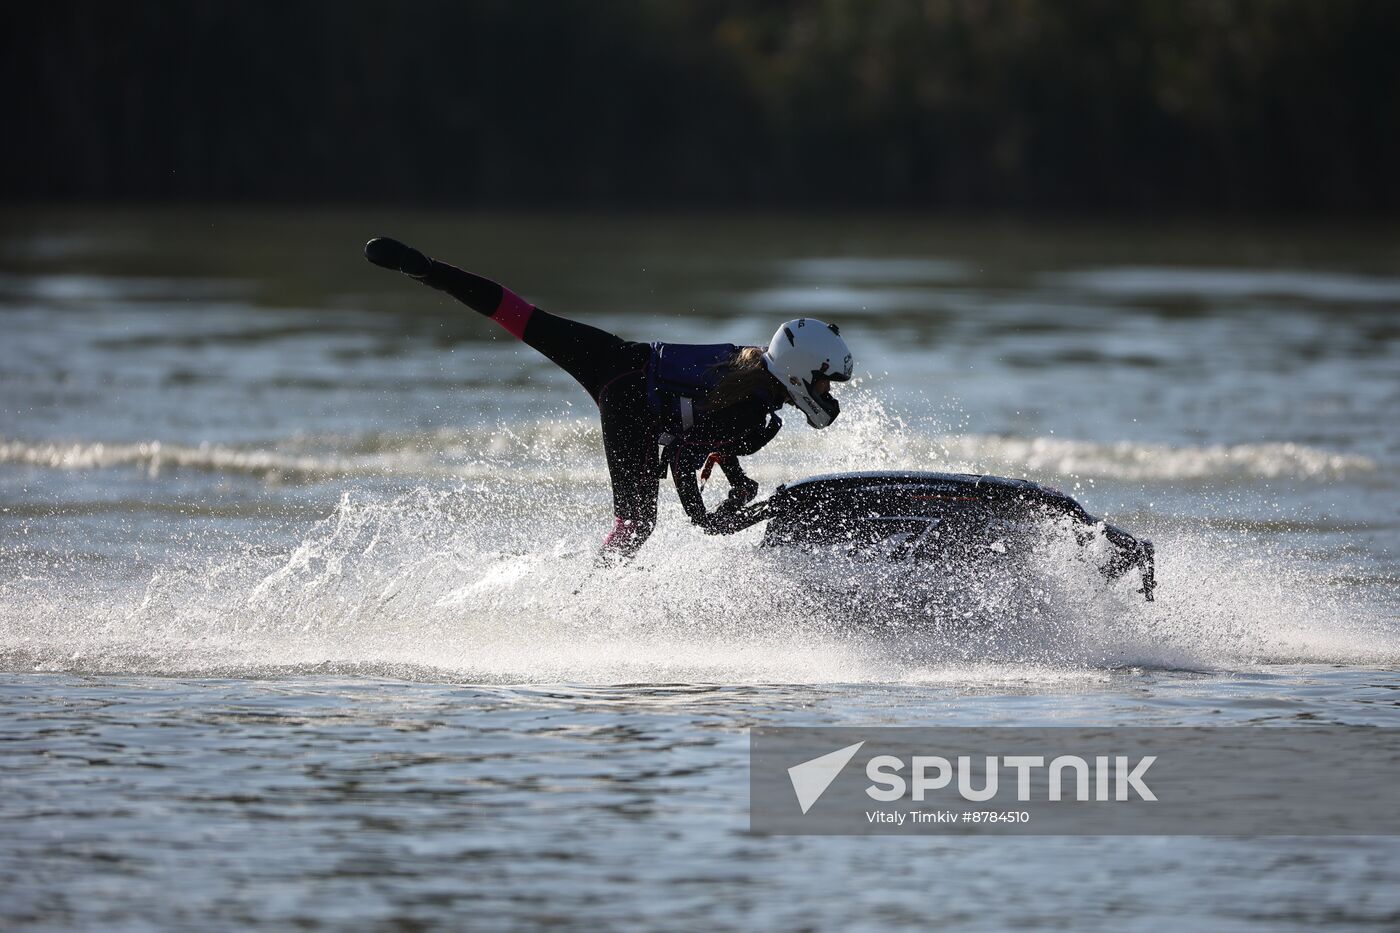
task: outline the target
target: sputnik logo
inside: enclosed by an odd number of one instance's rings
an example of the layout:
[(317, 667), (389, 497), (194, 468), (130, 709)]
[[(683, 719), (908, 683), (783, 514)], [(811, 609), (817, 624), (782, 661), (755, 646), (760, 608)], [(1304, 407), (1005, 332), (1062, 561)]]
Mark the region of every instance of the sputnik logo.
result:
[(788, 768), (788, 773), (802, 813), (806, 814), (822, 795), (863, 745), (862, 741)]

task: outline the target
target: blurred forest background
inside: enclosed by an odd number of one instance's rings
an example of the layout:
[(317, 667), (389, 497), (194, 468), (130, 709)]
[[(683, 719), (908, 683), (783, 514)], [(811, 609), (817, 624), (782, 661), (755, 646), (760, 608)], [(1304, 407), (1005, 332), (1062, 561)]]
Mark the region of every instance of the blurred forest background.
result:
[(1400, 207), (1400, 2), (1377, 0), (560, 0), (181, 2), (175, 0), (49, 0), (7, 4), (0, 68), (12, 95), (1, 153), (0, 193), (9, 201), (238, 201), (510, 207), (824, 207), (1110, 213), (1185, 212), (1383, 215)]

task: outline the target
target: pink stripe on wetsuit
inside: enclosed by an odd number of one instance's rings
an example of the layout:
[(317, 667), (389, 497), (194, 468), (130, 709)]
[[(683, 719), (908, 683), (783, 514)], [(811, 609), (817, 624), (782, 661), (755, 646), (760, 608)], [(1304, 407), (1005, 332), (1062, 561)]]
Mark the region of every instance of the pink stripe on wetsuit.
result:
[(644, 532), (638, 522), (617, 517), (613, 527), (604, 539), (602, 546), (605, 552), (615, 552), (629, 556), (637, 551), (649, 535), (651, 528), (647, 527)]
[(518, 295), (502, 286), (502, 297), (497, 309), (490, 315), (491, 319), (499, 324), (518, 339), (523, 340), (528, 322), (536, 309)]

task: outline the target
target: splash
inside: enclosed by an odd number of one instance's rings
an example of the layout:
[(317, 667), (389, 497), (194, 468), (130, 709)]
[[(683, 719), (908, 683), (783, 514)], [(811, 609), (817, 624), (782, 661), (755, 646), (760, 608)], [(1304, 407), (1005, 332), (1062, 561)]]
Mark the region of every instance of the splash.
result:
[[(1241, 528), (1170, 524), (1132, 529), (1157, 539), (1159, 601), (1146, 604), (1127, 579), (1108, 585), (1097, 570), (1105, 556), (1078, 545), (1067, 529), (1050, 527), (1027, 559), (966, 567), (882, 564), (760, 547), (761, 528), (730, 538), (709, 538), (688, 525), (666, 495), (661, 526), (636, 563), (618, 568), (595, 567), (595, 548), (609, 518), (595, 426), (581, 419), (488, 430), (289, 439), (270, 453), (212, 446), (0, 444), (0, 460), (74, 471), (139, 464), (155, 482), (168, 470), (203, 469), (354, 482), (366, 476), (396, 481), (345, 489), (325, 519), (294, 532), (290, 546), (224, 528), (221, 542), (192, 518), (186, 539), (152, 561), (60, 560), (0, 546), (0, 658), (12, 669), (256, 673), (321, 670), (492, 683), (753, 683), (1073, 681), (1127, 668), (1226, 670), (1279, 662), (1391, 665), (1400, 655), (1388, 584), (1349, 585)], [(1296, 445), (1191, 448), (937, 434), (911, 428), (870, 393), (860, 393), (849, 407), (842, 432), (784, 432), (753, 471), (766, 486), (813, 470), (930, 468), (1031, 475), (1192, 477), (1237, 475), (1334, 477), (1374, 465)]]
[(394, 495), (351, 490), (289, 550), (243, 544), (203, 552), (197, 547), (126, 583), (82, 562), (19, 573), (0, 586), (0, 657), (9, 669), (260, 675), (314, 671), (496, 683), (654, 683), (1051, 682), (1098, 678), (1121, 668), (1232, 669), (1276, 662), (1390, 665), (1400, 656), (1396, 633), (1379, 609), (1244, 540), (1177, 530), (1160, 535), (1160, 601), (1146, 604), (1127, 581), (1106, 585), (1095, 568), (1103, 557), (1053, 526), (1023, 565), (994, 570), (844, 563), (836, 557), (759, 548), (759, 530), (719, 540), (668, 519), (635, 564), (615, 568), (595, 567), (591, 532), (604, 525), (601, 507), (563, 491), (502, 485), (417, 490)]

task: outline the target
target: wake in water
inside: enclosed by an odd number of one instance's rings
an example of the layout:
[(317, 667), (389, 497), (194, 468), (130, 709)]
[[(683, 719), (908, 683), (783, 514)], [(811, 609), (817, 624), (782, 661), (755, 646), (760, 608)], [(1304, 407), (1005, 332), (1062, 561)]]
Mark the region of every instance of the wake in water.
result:
[[(1297, 558), (1235, 532), (1178, 527), (1147, 528), (1158, 544), (1158, 603), (1146, 604), (1128, 579), (1108, 585), (1096, 569), (1104, 555), (1078, 546), (1067, 529), (1051, 527), (1025, 562), (996, 570), (849, 562), (842, 557), (757, 547), (760, 530), (717, 539), (668, 520), (635, 563), (614, 569), (594, 566), (595, 546), (606, 510), (551, 476), (536, 480), (482, 468), (490, 478), (446, 488), (423, 485), (402, 493), (352, 489), (289, 550), (247, 541), (189, 545), (136, 579), (87, 560), (39, 566), (16, 549), (1, 554), (0, 651), (10, 669), (259, 675), (307, 669), (496, 683), (996, 681), (1095, 678), (1119, 668), (1232, 669), (1275, 662), (1388, 665), (1400, 658), (1393, 623), (1357, 589), (1332, 586)], [(870, 403), (841, 443), (787, 457), (834, 467), (893, 467), (926, 455), (919, 468), (946, 464)], [(574, 461), (556, 452), (533, 462), (546, 475), (552, 460)], [(567, 427), (560, 436), (567, 449), (579, 440)]]
[[(154, 478), (164, 471), (189, 470), (301, 482), (373, 477), (471, 479), (496, 477), (507, 462), (529, 479), (557, 470), (560, 459), (577, 457), (569, 475), (594, 484), (607, 478), (601, 463), (591, 462), (599, 433), (595, 422), (582, 419), (576, 422), (544, 422), (514, 431), (497, 428), (443, 430), (423, 435), (376, 435), (354, 438), (298, 438), (274, 448), (170, 444), (156, 440), (121, 443), (0, 440), (0, 463), (64, 470), (138, 467)], [(835, 453), (841, 469), (926, 469), (934, 462), (951, 471), (996, 472), (1014, 476), (1107, 479), (1140, 482), (1243, 481), (1280, 478), (1341, 479), (1374, 473), (1377, 464), (1363, 455), (1345, 455), (1295, 443), (1182, 446), (1122, 442), (1109, 444), (1061, 439), (958, 434), (917, 437), (905, 432), (896, 447), (871, 434), (856, 435), (871, 443), (853, 445), (848, 437), (833, 444), (818, 435), (782, 439), (789, 452), (780, 468), (772, 462), (754, 462), (755, 475), (791, 479), (789, 466), (800, 454), (828, 457)], [(866, 414), (879, 413), (868, 401)]]

